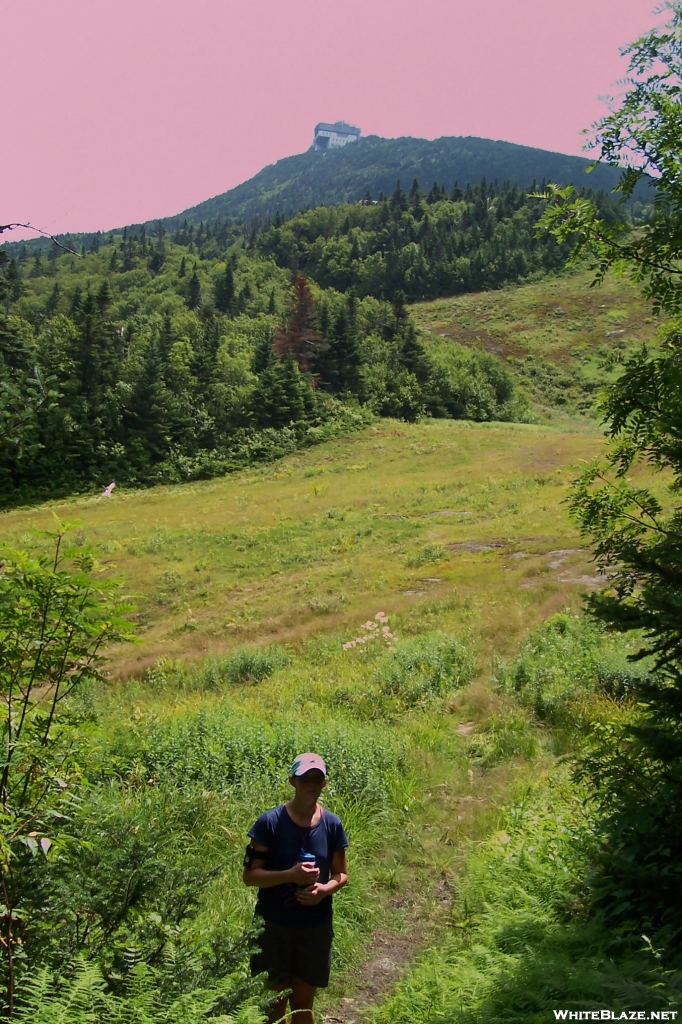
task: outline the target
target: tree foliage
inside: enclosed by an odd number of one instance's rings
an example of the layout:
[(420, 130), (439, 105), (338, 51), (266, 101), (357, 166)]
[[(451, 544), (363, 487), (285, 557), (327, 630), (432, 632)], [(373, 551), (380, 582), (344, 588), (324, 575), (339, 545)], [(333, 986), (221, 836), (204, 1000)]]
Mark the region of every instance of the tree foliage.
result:
[[(495, 362), (462, 353), (457, 374), (425, 365), (421, 343), (410, 331), (405, 304), (322, 288), (306, 275), (280, 266), (259, 249), (257, 232), (245, 249), (238, 225), (184, 227), (151, 243), (143, 231), (96, 239), (80, 261), (64, 252), (36, 263), (23, 248), (0, 268), (7, 312), (0, 315), (0, 504), (8, 504), (116, 483), (138, 485), (208, 476), (289, 450), (292, 438), (301, 445), (354, 419), (338, 401), (364, 405), (371, 412), (414, 419), (425, 414), (491, 419), (515, 416), (520, 404), (497, 398)], [(24, 291), (16, 296), (7, 273), (13, 266)], [(410, 348), (412, 336), (422, 355), (418, 372)], [(272, 432), (287, 430), (279, 442)]]
[(58, 523), (52, 554), (35, 559), (24, 552), (4, 549), (0, 577), (0, 687), (3, 705), (2, 744), (0, 751), (0, 880), (3, 906), (0, 918), (0, 946), (3, 955), (2, 974), (7, 986), (7, 1002), (10, 1015), (14, 1004), (17, 960), (25, 959), (37, 921), (31, 911), (26, 882), (34, 858), (46, 858), (68, 840), (63, 826), (80, 777), (69, 698), (86, 685), (100, 682), (105, 647), (112, 642), (130, 638), (130, 624), (124, 617), (129, 608), (116, 600), (117, 582), (107, 576), (88, 551), (64, 546), (65, 527)]
[(598, 282), (609, 269), (627, 272), (642, 283), (653, 304), (671, 315), (658, 352), (641, 351), (626, 363), (620, 378), (607, 390), (602, 407), (610, 441), (606, 454), (587, 468), (574, 487), (570, 508), (585, 536), (595, 541), (595, 560), (608, 578), (607, 587), (587, 600), (592, 613), (611, 628), (642, 636), (638, 659), (652, 654), (656, 667), (633, 686), (634, 703), (624, 720), (601, 727), (579, 771), (589, 780), (601, 810), (602, 854), (593, 884), (597, 902), (608, 919), (634, 930), (645, 927), (663, 929), (669, 943), (679, 943), (682, 906), (682, 699), (682, 431), (682, 291), (679, 262), (682, 239), (682, 190), (680, 183), (682, 128), (682, 3), (668, 4), (669, 21), (627, 47), (631, 73), (621, 106), (596, 125), (595, 143), (609, 162), (622, 166), (621, 191), (628, 196), (644, 174), (651, 174), (655, 197), (650, 220), (636, 229), (606, 223), (589, 200), (575, 197), (569, 189), (554, 189), (543, 223), (560, 239), (575, 239), (574, 258), (592, 257)]
[[(398, 183), (391, 196), (376, 203), (368, 202), (309, 210), (263, 230), (256, 238), (257, 251), (274, 258), (280, 267), (295, 267), (323, 287), (344, 291), (353, 288), (359, 296), (371, 295), (392, 300), (399, 291), (410, 301), (498, 287), (508, 281), (522, 281), (530, 275), (561, 269), (571, 247), (564, 241), (557, 244), (552, 236), (537, 237), (534, 229), (545, 203), (512, 184), (487, 183), (485, 179), (478, 185), (455, 190), (450, 194), (436, 182), (426, 196), (415, 182), (408, 196)], [(610, 207), (605, 196), (594, 198), (600, 211)]]

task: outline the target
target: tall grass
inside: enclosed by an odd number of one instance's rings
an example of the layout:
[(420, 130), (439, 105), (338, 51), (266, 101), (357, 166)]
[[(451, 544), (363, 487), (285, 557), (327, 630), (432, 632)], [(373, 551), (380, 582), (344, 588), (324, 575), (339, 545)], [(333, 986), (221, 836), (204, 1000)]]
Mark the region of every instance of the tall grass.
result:
[(671, 1009), (682, 995), (682, 974), (662, 967), (644, 939), (633, 947), (580, 916), (584, 860), (594, 839), (581, 797), (561, 771), (528, 793), (507, 814), (500, 829), (472, 853), (459, 888), (451, 922), (451, 938), (426, 952), (395, 992), (371, 1017), (374, 1024), (533, 1024), (553, 1020), (555, 1009), (582, 1010)]
[(497, 680), (502, 691), (516, 695), (521, 703), (557, 731), (565, 744), (570, 744), (599, 716), (601, 703), (607, 715), (614, 702), (627, 701), (635, 682), (647, 674), (650, 668), (647, 661), (631, 662), (627, 658), (637, 650), (636, 642), (607, 634), (601, 627), (585, 616), (561, 612), (545, 620), (524, 642), (516, 659), (509, 663), (498, 665)]

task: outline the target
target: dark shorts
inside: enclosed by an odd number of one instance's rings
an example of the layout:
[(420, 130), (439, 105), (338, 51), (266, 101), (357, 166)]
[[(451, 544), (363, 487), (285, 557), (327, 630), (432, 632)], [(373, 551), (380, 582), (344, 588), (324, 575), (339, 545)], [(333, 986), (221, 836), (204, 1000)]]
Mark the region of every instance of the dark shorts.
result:
[[(258, 946), (250, 956), (251, 974), (267, 972), (269, 984), (273, 986), (288, 982), (293, 975), (315, 988), (323, 988), (328, 985), (331, 965), (331, 951), (333, 932), (331, 921), (322, 925), (306, 928), (293, 928), (283, 926), (264, 920), (262, 934), (255, 940)], [(256, 916), (256, 923), (260, 924), (263, 919)]]

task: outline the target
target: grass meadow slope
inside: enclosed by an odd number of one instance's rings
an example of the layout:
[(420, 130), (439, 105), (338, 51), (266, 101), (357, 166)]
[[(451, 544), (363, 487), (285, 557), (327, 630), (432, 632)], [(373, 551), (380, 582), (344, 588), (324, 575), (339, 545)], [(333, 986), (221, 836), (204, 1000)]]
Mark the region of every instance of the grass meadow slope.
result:
[(433, 358), (445, 365), (454, 360), (461, 349), (484, 351), (501, 360), (528, 396), (536, 413), (549, 420), (592, 413), (600, 387), (615, 379), (625, 360), (643, 344), (652, 344), (660, 322), (635, 285), (627, 279), (609, 277), (599, 288), (591, 288), (593, 275), (584, 269), (518, 287), (441, 299), (413, 306), (414, 319)]
[(414, 617), (445, 615), (442, 627), (466, 625), (503, 650), (511, 648), (517, 635), (551, 610), (576, 599), (581, 586), (593, 584), (589, 561), (561, 507), (574, 466), (599, 450), (598, 432), (579, 425), (569, 430), (521, 424), (477, 424), (449, 421), (414, 424), (384, 420), (362, 432), (268, 466), (209, 482), (116, 493), (110, 498), (81, 498), (2, 515), (4, 539), (14, 545), (37, 543), (30, 530), (50, 528), (53, 514), (78, 524), (78, 540), (94, 546), (122, 575), (137, 600), (141, 642), (114, 659), (117, 672), (142, 671), (159, 656), (199, 656), (243, 642), (299, 641), (322, 630), (349, 628), (377, 610)]
[[(360, 432), (219, 479), (59, 501), (0, 513), (0, 535), (9, 546), (48, 551), (55, 517), (68, 524), (76, 546), (96, 549), (108, 575), (121, 575), (136, 604), (137, 643), (112, 649), (108, 685), (80, 696), (85, 793), (69, 825), (88, 853), (53, 861), (51, 901), (61, 915), (56, 943), (71, 956), (88, 955), (119, 981), (129, 949), (159, 972), (159, 950), (172, 948), (177, 977), (220, 978), (219, 949), (234, 947), (251, 917), (252, 895), (240, 882), (244, 830), (260, 811), (286, 796), (286, 766), (298, 749), (318, 749), (331, 765), (327, 803), (345, 819), (351, 839), (351, 884), (336, 898), (336, 978), (321, 1003), (322, 1021), (406, 1024), (488, 1021), (550, 1022), (554, 1009), (668, 1009), (677, 1005), (680, 977), (662, 970), (653, 947), (632, 948), (584, 917), (585, 871), (593, 837), (585, 805), (565, 763), (585, 724), (619, 711), (614, 679), (627, 679), (626, 650), (585, 625), (579, 613), (582, 594), (603, 584), (566, 512), (565, 498), (581, 464), (598, 453), (604, 440), (592, 413), (594, 391), (628, 350), (653, 335), (655, 325), (638, 297), (621, 282), (589, 293), (576, 275), (494, 293), (418, 305), (415, 320), (440, 360), (447, 361), (450, 346), (478, 346), (509, 362), (529, 397), (537, 423), (378, 420)], [(41, 1012), (18, 1019), (69, 1019), (58, 990), (44, 989)], [(236, 987), (248, 995), (243, 954)]]

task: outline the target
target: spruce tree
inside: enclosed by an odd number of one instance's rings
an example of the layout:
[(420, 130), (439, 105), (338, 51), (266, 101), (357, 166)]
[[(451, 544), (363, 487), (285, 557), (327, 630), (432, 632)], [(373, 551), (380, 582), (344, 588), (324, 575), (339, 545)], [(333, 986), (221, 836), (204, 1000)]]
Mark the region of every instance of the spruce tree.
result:
[(80, 286), (76, 285), (70, 301), (69, 314), (72, 318), (77, 314), (81, 307), (82, 301), (82, 294)]
[(254, 349), (252, 361), (252, 371), (256, 374), (260, 374), (269, 367), (276, 358), (273, 347), (273, 339), (269, 334), (265, 334), (257, 344)]
[(286, 323), (278, 331), (274, 340), (275, 352), (284, 358), (293, 357), (303, 372), (314, 370), (322, 340), (314, 328), (315, 306), (307, 279), (298, 273), (295, 278), (291, 296), (289, 312)]
[(51, 293), (47, 300), (45, 309), (48, 316), (52, 316), (57, 310), (61, 296), (61, 291), (58, 282), (55, 282)]
[(408, 325), (401, 348), (399, 360), (401, 365), (415, 376), (422, 386), (427, 382), (431, 374), (431, 366), (427, 355), (423, 346), (419, 340), (413, 325)]
[(162, 363), (165, 364), (167, 361), (174, 341), (171, 315), (167, 312), (164, 316), (159, 337), (159, 355)]
[(186, 301), (189, 309), (196, 309), (200, 306), (201, 300), (201, 288), (196, 265), (195, 263), (192, 275), (189, 281)]
[(167, 410), (168, 406), (167, 395), (163, 382), (163, 366), (158, 346), (153, 338), (146, 348), (141, 370), (135, 381), (125, 412), (125, 420), (127, 431), (133, 443), (128, 449), (138, 469), (145, 471), (150, 465), (161, 461), (168, 451), (169, 440), (167, 432), (168, 421)]
[(226, 267), (225, 272), (218, 277), (214, 286), (214, 302), (216, 309), (225, 314), (232, 315), (235, 307), (235, 298), (234, 277), (231, 264), (228, 260)]
[(328, 348), (321, 357), (323, 382), (335, 393), (351, 392), (357, 393), (359, 386), (359, 373), (361, 359), (355, 327), (352, 316), (346, 303), (337, 312), (330, 334)]

